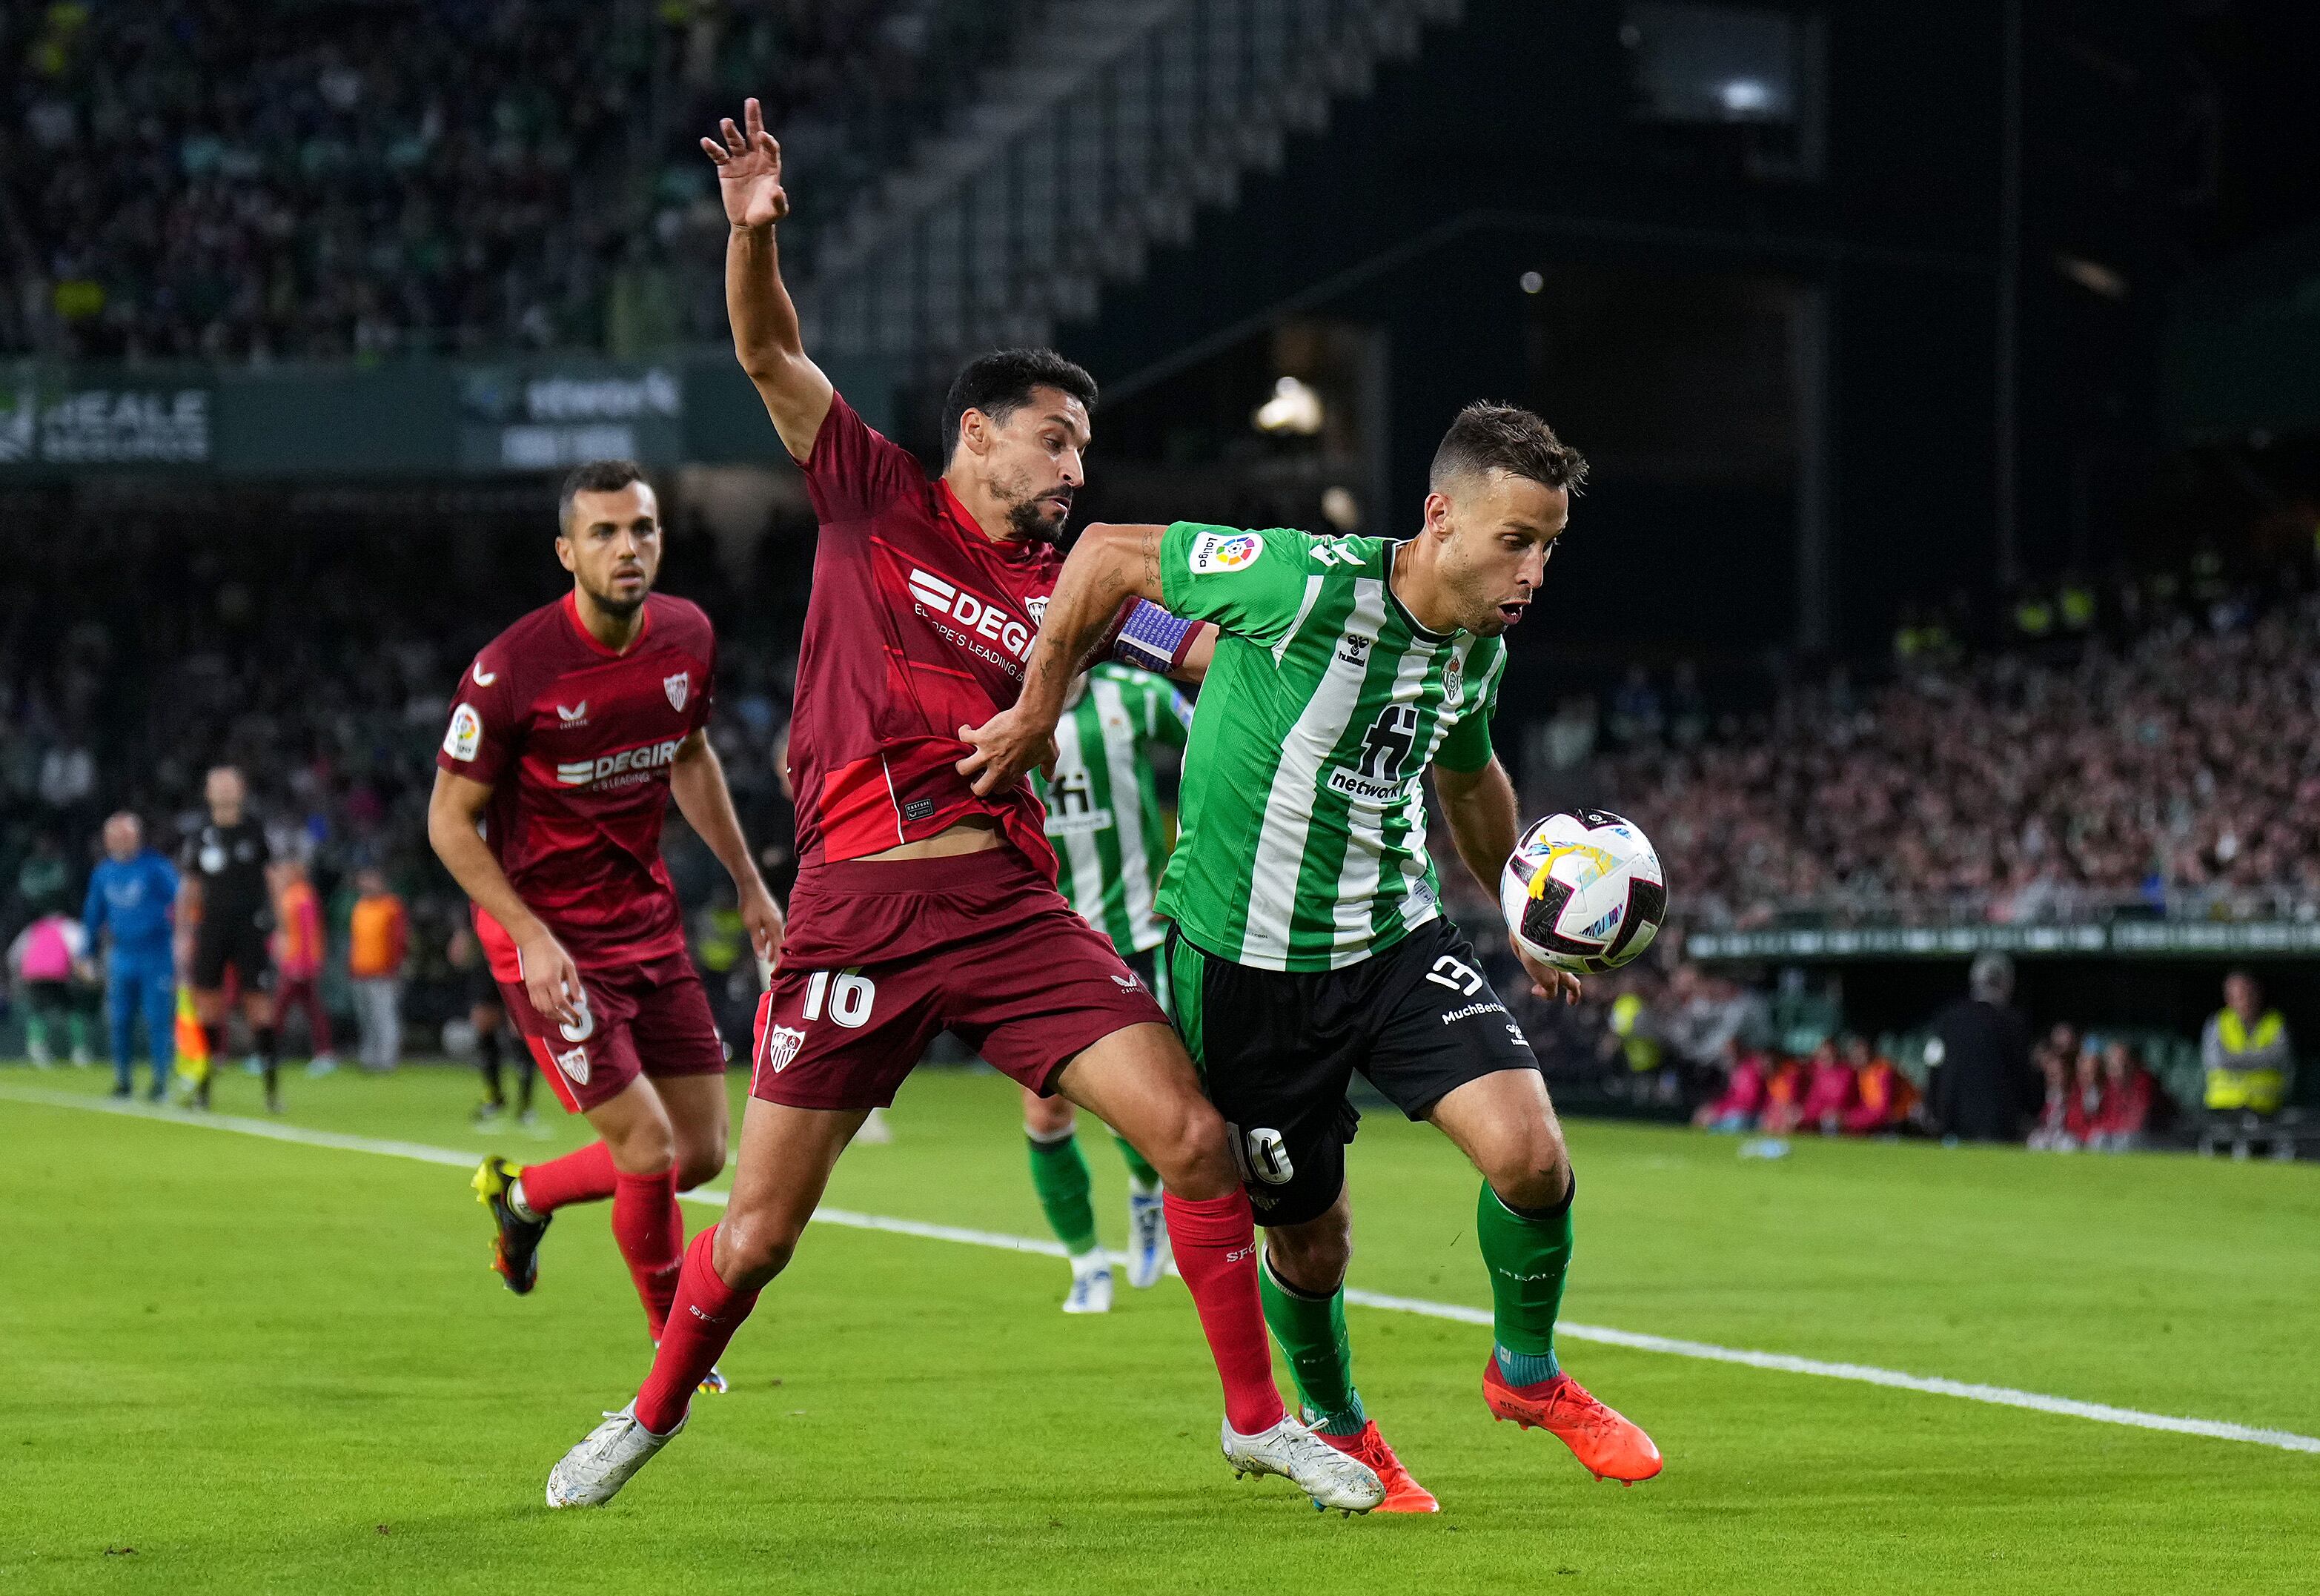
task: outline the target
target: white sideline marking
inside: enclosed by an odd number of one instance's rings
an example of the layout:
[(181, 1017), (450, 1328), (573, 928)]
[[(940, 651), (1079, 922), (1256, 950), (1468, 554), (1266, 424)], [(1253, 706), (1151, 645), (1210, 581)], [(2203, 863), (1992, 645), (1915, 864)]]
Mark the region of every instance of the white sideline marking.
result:
[[(2004, 1387), (1579, 1324), (1558, 1322), (1557, 1333), (1578, 1340), (1783, 1373), (1832, 1378), (2134, 1428), (2246, 1443), (2292, 1452), (2320, 1454), (2320, 1437), (2225, 1421), (2170, 1416)], [(475, 1154), (422, 1144), (306, 1129), (262, 1120), (195, 1112), (34, 1087), (0, 1084), (0, 1100), (146, 1119), (195, 1128), (228, 1131), (301, 1145), (375, 1154), (463, 1169), (480, 1162)], [(1054, 1257), (1066, 1256), (1057, 1241), (823, 1207), (813, 1219), (842, 1227)], [(1490, 1310), (1346, 1289), (1346, 1301), (1354, 1305), (1487, 1327), (1493, 1321)], [(697, 1191), (682, 1194), (684, 1201), (721, 1209), (728, 1202), (723, 1192)]]

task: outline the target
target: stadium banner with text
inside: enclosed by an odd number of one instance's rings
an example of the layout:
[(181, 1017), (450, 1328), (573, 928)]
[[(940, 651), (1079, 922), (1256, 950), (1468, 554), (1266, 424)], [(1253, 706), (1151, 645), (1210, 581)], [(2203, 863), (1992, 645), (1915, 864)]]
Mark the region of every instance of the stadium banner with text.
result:
[[(553, 473), (582, 459), (629, 456), (649, 466), (775, 464), (786, 458), (749, 381), (722, 349), (638, 361), (551, 357), (470, 362), (407, 361), (355, 365), (213, 367), (198, 364), (0, 364), (0, 478), (65, 476), (101, 471), (187, 471), (222, 477), (306, 478)], [(833, 373), (873, 424), (891, 426), (894, 388), (890, 373), (867, 368)]]
[(1956, 959), (1992, 951), (2026, 957), (2118, 957), (2178, 958), (2260, 958), (2320, 955), (2320, 922), (2284, 921), (2121, 920), (2106, 924), (1901, 928), (1795, 929), (1689, 932), (1682, 944), (1687, 957), (1704, 962), (1763, 961), (1826, 962), (1862, 959)]

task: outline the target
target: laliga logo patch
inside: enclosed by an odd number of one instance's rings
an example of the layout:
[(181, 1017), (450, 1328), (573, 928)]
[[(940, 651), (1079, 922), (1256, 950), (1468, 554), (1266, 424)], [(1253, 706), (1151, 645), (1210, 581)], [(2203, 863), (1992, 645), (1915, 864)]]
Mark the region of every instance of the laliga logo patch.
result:
[(554, 1056), (557, 1066), (575, 1084), (585, 1086), (588, 1084), (591, 1072), (590, 1063), (585, 1045)]
[(1188, 558), (1189, 569), (1195, 575), (1227, 574), (1248, 568), (1261, 558), (1264, 546), (1262, 537), (1255, 532), (1202, 533), (1195, 539)]
[(777, 1075), (796, 1058), (807, 1033), (802, 1029), (776, 1025), (769, 1028), (766, 1033), (764, 1047), (764, 1059)]
[(443, 745), (444, 752), (454, 760), (469, 761), (475, 758), (479, 748), (482, 727), (480, 716), (472, 705), (463, 703), (455, 710)]
[(690, 682), (689, 673), (680, 673), (664, 678), (664, 687), (665, 693), (673, 710), (682, 712), (688, 699)]

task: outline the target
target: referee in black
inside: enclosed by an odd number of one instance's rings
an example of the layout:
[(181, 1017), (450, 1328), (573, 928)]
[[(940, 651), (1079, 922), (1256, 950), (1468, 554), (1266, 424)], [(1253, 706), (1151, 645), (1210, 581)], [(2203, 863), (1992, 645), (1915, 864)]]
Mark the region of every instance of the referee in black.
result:
[(264, 828), (246, 809), (247, 785), (239, 768), (224, 764), (207, 772), (204, 793), (210, 819), (187, 838), (180, 860), (181, 886), (177, 910), (177, 948), (181, 972), (189, 975), (210, 1065), (195, 1091), (195, 1106), (207, 1110), (222, 1059), (229, 969), (262, 1063), (266, 1105), (270, 1113), (282, 1111), (278, 1083), (278, 1033), (274, 1005), (275, 973), (269, 940), (275, 919), (266, 871), (271, 853)]

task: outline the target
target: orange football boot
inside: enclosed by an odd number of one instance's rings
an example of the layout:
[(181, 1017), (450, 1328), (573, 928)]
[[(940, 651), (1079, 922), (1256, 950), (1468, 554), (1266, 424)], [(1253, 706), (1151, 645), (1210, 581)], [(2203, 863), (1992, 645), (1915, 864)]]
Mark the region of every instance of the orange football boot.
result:
[(1514, 1420), (1523, 1428), (1544, 1427), (1565, 1443), (1578, 1459), (1598, 1480), (1617, 1480), (1628, 1486), (1661, 1473), (1663, 1458), (1654, 1443), (1640, 1427), (1597, 1400), (1566, 1373), (1530, 1386), (1514, 1387), (1506, 1383), (1493, 1355), (1487, 1362), (1482, 1388), (1486, 1404), (1497, 1420)]
[(1428, 1513), (1439, 1511), (1439, 1501), (1412, 1477), (1381, 1435), (1374, 1420), (1368, 1420), (1359, 1435), (1349, 1437), (1333, 1435), (1317, 1429), (1313, 1432), (1330, 1446), (1365, 1465), (1378, 1476), (1387, 1493), (1375, 1511), (1389, 1513)]

